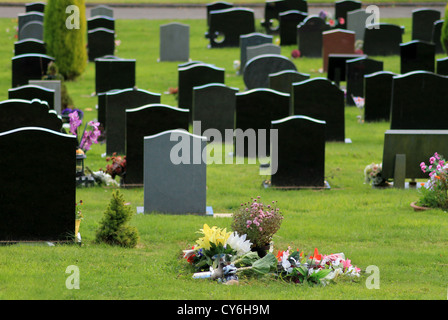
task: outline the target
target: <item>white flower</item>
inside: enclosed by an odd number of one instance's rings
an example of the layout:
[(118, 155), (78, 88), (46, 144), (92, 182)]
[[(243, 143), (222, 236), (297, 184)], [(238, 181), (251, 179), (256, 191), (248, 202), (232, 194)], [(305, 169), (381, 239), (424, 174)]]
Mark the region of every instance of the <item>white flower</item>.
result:
[(244, 255), (245, 254), (251, 251), (251, 247), (252, 243), (251, 244), (250, 240), (246, 240), (246, 234), (239, 236), (237, 232), (233, 232), (228, 238), (225, 245), (229, 245), (232, 249), (236, 251), (238, 256)]
[(289, 260), (288, 259), (289, 255), (289, 251), (284, 251), (281, 258), (281, 264), (283, 268), (287, 273), (291, 273), (293, 270), (292, 266)]

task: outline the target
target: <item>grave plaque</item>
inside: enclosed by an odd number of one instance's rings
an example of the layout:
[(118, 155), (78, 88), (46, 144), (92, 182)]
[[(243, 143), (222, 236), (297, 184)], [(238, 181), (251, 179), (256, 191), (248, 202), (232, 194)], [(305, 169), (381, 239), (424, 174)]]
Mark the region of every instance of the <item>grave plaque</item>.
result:
[(188, 130), (189, 110), (177, 108), (170, 106), (159, 104), (152, 104), (133, 109), (126, 109), (126, 148), (127, 166), (126, 175), (124, 180), (126, 186), (143, 186), (144, 167), (143, 163), (144, 159), (144, 137), (160, 133), (169, 130), (181, 129)]
[(247, 89), (264, 88), (269, 88), (269, 74), (270, 74), (286, 70), (290, 70), (297, 71), (295, 64), (287, 58), (281, 55), (262, 55), (254, 58), (247, 62), (245, 69), (244, 76), (244, 82)]
[(95, 87), (96, 93), (106, 92), (111, 90), (133, 88), (136, 83), (136, 60), (130, 59), (114, 58), (101, 58), (95, 59)]
[(292, 95), (294, 115), (304, 115), (316, 119), (326, 121), (326, 141), (332, 141), (345, 142), (345, 113), (344, 92), (333, 83), (327, 79), (323, 78), (312, 78), (312, 79), (293, 84)]
[(15, 87), (28, 84), (29, 80), (38, 80), (42, 78), (46, 73), (50, 62), (54, 62), (54, 58), (46, 55), (40, 54), (24, 54), (22, 55), (14, 56), (12, 59), (12, 87)]
[(379, 56), (400, 55), (400, 45), (402, 42), (402, 35), (405, 29), (397, 25), (382, 23), (378, 24), (372, 24), (366, 27), (364, 37), (363, 50), (364, 54), (374, 56)]
[(210, 42), (209, 47), (213, 48), (226, 47), (238, 47), (241, 35), (247, 34), (255, 32), (255, 21), (254, 12), (252, 9), (238, 8), (227, 9), (211, 11), (209, 15), (210, 20), (208, 31), (206, 35)]
[[(290, 95), (270, 89), (263, 88), (259, 88), (236, 94), (236, 118), (235, 129), (243, 131), (239, 133), (235, 133), (235, 152), (236, 156), (254, 158), (255, 156), (262, 157), (270, 154), (270, 137), (271, 121), (289, 116), (290, 106)], [(256, 142), (250, 139), (250, 137), (256, 138)], [(241, 142), (244, 142), (244, 147), (241, 146)], [(246, 133), (247, 139), (243, 137)], [(266, 139), (263, 145), (263, 139)]]
[(160, 26), (160, 61), (189, 61), (189, 49), (190, 29), (189, 25), (178, 23), (168, 23)]
[(89, 61), (95, 61), (95, 59), (104, 57), (105, 56), (113, 56), (115, 51), (115, 33), (113, 30), (101, 28), (90, 30), (88, 32), (88, 57)]
[(36, 99), (47, 102), (49, 109), (54, 109), (55, 95), (55, 90), (47, 88), (42, 86), (34, 85), (25, 85), (19, 87), (8, 89), (8, 99), (30, 100)]
[(111, 155), (115, 152), (118, 154), (125, 154), (126, 150), (126, 124), (124, 120), (126, 117), (126, 109), (133, 109), (151, 104), (160, 104), (162, 95), (139, 89), (130, 88), (122, 90), (115, 90), (105, 93), (105, 120), (104, 127), (106, 130), (107, 135), (106, 148), (106, 154)]
[(76, 159), (75, 154), (77, 143), (75, 136), (58, 133), (48, 129), (32, 127), (26, 127), (0, 133), (0, 151), (2, 155), (0, 162), (3, 167), (9, 169), (2, 172), (2, 179), (5, 183), (0, 184), (0, 198), (8, 201), (0, 201), (0, 241), (60, 241), (73, 240), (75, 228), (76, 181), (75, 177)]
[(401, 73), (404, 74), (413, 71), (421, 70), (426, 71), (435, 72), (435, 46), (433, 43), (417, 40), (401, 44), (400, 45)]
[(209, 84), (202, 86), (193, 87), (193, 98), (192, 117), (193, 121), (200, 121), (201, 127), (201, 132), (193, 132), (195, 133), (210, 138), (210, 134), (204, 131), (211, 129), (218, 130), (222, 137), (225, 138), (225, 130), (228, 129), (233, 130), (235, 125), (235, 115), (236, 95), (238, 89), (225, 86), (224, 84), (217, 83), (215, 84)]
[(202, 152), (206, 147), (206, 138), (194, 135), (186, 131), (180, 130), (170, 130), (144, 138), (144, 209), (145, 213), (153, 212), (171, 214), (195, 214), (206, 215), (206, 159), (203, 159)]
[(364, 75), (364, 97), (365, 101), (364, 108), (364, 122), (386, 121), (390, 121), (390, 116), (392, 96), (392, 90), (393, 78), (396, 74), (386, 71), (382, 71)]
[(340, 29), (333, 29), (335, 30), (326, 31), (322, 33), (323, 45), (323, 68), (324, 72), (328, 72), (328, 58), (329, 54), (355, 54), (355, 34), (353, 31)]
[(297, 44), (297, 26), (304, 21), (307, 17), (307, 13), (294, 10), (290, 10), (279, 13), (279, 25), (280, 45), (293, 45)]
[(364, 97), (364, 75), (373, 73), (383, 71), (383, 61), (380, 61), (365, 57), (346, 61), (346, 104), (350, 106), (354, 106), (356, 105), (352, 97)]
[(322, 57), (322, 33), (331, 29), (330, 25), (318, 16), (308, 16), (302, 23), (297, 26), (297, 37), (298, 47), (303, 57)]
[(239, 74), (243, 74), (244, 73), (244, 69), (246, 64), (250, 59), (247, 58), (247, 48), (263, 44), (272, 44), (273, 40), (273, 36), (260, 33), (251, 33), (249, 34), (244, 34), (240, 36), (240, 69)]
[(443, 130), (448, 129), (448, 124), (446, 120), (448, 110), (446, 107), (448, 99), (448, 91), (439, 89), (448, 87), (448, 77), (425, 71), (415, 71), (403, 75), (395, 76), (393, 80), (393, 90), (391, 110), (391, 129)]
[(46, 45), (43, 41), (36, 39), (23, 39), (25, 40), (21, 40), (14, 43), (14, 53), (15, 55), (30, 54), (36, 53), (37, 54), (41, 54), (45, 55), (46, 53)]
[(277, 164), (276, 172), (271, 177), (271, 186), (281, 188), (325, 188), (324, 176), (325, 170), (325, 121), (323, 121), (304, 116), (291, 116), (277, 121), (272, 121), (272, 129), (277, 130), (278, 137), (277, 152), (277, 159), (271, 159), (271, 168)]
[(440, 11), (432, 9), (420, 8), (422, 9), (417, 9), (412, 11), (412, 40), (418, 40), (430, 42), (432, 39), (432, 34), (434, 23), (442, 17)]

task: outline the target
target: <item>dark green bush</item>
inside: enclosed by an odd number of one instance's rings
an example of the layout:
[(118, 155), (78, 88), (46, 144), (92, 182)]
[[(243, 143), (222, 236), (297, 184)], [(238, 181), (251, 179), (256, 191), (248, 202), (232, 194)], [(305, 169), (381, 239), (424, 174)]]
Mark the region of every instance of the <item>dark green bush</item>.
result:
[(96, 238), (97, 242), (103, 242), (112, 245), (117, 245), (132, 248), (138, 244), (139, 236), (137, 229), (126, 224), (132, 219), (132, 212), (129, 206), (126, 206), (123, 196), (118, 189), (113, 192), (111, 201), (104, 214), (96, 234)]
[(444, 22), (442, 27), (441, 38), (441, 43), (446, 53), (448, 54), (448, 3), (445, 8), (445, 13)]
[[(83, 73), (87, 64), (86, 37), (87, 28), (86, 15), (85, 0), (48, 0), (45, 8), (44, 25), (44, 41), (45, 41), (48, 55), (54, 57), (59, 68), (59, 72), (63, 75), (66, 80), (73, 80)], [(79, 7), (79, 21), (72, 19), (74, 11), (66, 12), (67, 8), (73, 5)], [(76, 21), (78, 28), (68, 28), (67, 25), (73, 25)]]

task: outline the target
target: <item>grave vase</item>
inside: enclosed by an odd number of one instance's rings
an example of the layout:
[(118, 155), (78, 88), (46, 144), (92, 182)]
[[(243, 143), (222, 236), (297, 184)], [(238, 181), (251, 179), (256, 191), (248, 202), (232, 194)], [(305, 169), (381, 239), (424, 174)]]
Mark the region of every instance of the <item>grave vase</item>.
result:
[(76, 219), (75, 222), (75, 236), (79, 233), (80, 223), (81, 223), (81, 219)]
[(421, 211), (430, 210), (433, 208), (429, 207), (425, 207), (419, 206), (417, 205), (417, 201), (413, 202), (409, 205), (415, 210), (413, 211)]

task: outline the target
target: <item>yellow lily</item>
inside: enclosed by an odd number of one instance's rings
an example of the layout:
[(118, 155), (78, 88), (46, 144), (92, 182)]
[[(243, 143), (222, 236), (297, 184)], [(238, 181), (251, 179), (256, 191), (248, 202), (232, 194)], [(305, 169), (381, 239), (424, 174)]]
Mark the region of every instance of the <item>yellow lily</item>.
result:
[(196, 241), (198, 245), (197, 249), (204, 248), (202, 249), (208, 250), (211, 248), (210, 243), (212, 243), (216, 245), (224, 245), (229, 237), (231, 233), (232, 232), (226, 232), (226, 228), (222, 229), (215, 226), (211, 228), (206, 224), (204, 224), (203, 229), (202, 229), (197, 233), (201, 233), (205, 236), (200, 238)]

